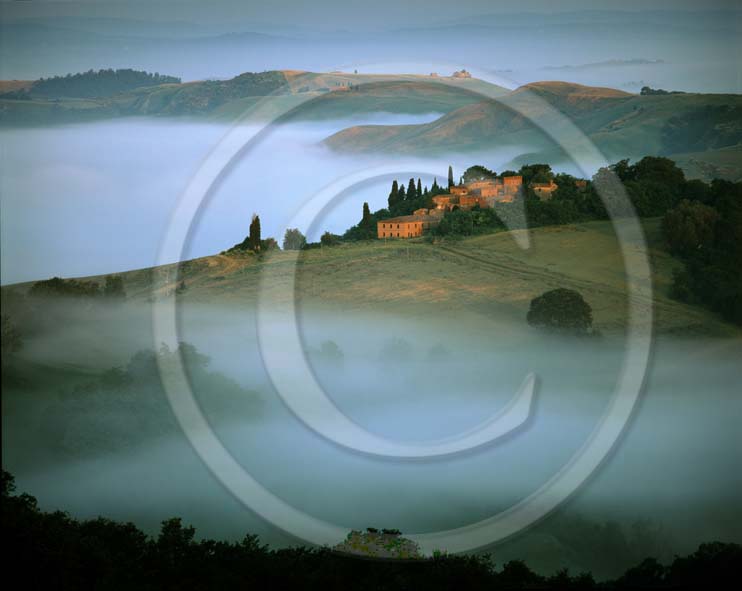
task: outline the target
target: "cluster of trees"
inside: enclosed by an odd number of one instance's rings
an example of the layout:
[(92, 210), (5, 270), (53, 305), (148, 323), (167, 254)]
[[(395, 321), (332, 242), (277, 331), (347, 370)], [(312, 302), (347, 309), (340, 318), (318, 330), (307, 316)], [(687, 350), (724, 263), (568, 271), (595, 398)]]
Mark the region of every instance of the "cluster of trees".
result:
[(130, 69), (104, 69), (96, 71), (91, 69), (87, 72), (49, 78), (41, 78), (33, 84), (29, 91), (30, 96), (52, 97), (93, 98), (108, 97), (137, 88), (153, 86), (164, 84), (178, 84), (182, 82), (180, 78)]
[(266, 252), (278, 248), (278, 243), (274, 238), (270, 237), (263, 239), (261, 236), (261, 224), (259, 216), (253, 213), (249, 227), (249, 232), (242, 242), (237, 244), (226, 252), (252, 252), (257, 253)]
[(46, 280), (38, 281), (33, 284), (28, 293), (29, 297), (71, 297), (96, 298), (101, 297), (113, 300), (123, 300), (126, 296), (123, 279), (120, 275), (107, 275), (102, 286), (93, 281), (85, 281), (73, 279), (64, 279), (57, 277)]
[(364, 203), (361, 221), (346, 231), (341, 238), (345, 240), (368, 240), (377, 238), (377, 222), (394, 217), (410, 215), (415, 211), (422, 208), (429, 209), (433, 206), (433, 196), (447, 193), (449, 187), (454, 185), (453, 176), (453, 169), (449, 165), (448, 180), (448, 185), (441, 187), (435, 178), (430, 188), (422, 185), (421, 179), (410, 178), (406, 186), (397, 180), (393, 180), (387, 202), (388, 206), (372, 213), (369, 208), (368, 203)]
[(684, 92), (680, 91), (669, 91), (662, 89), (654, 89), (648, 86), (643, 86), (640, 91), (640, 95), (644, 96), (661, 95), (684, 94)]
[(121, 523), (104, 518), (80, 521), (58, 511), (51, 513), (40, 510), (35, 498), (27, 494), (16, 494), (13, 476), (2, 471), (2, 524), (8, 580), (22, 580), (29, 588), (80, 589), (234, 589), (241, 588), (386, 590), (403, 589), (423, 589), (568, 588), (635, 588), (722, 587), (736, 578), (742, 558), (742, 546), (717, 542), (701, 545), (695, 553), (664, 565), (649, 557), (614, 581), (596, 583), (589, 573), (573, 575), (564, 569), (549, 577), (537, 574), (521, 561), (507, 562), (498, 571), (488, 555), (451, 555), (439, 553), (429, 560), (373, 561), (336, 553), (326, 548), (314, 549), (299, 547), (275, 550), (261, 544), (256, 535), (246, 535), (239, 543), (196, 538), (196, 531), (177, 518), (163, 521), (159, 534), (152, 539), (131, 523)]
[(180, 115), (208, 112), (232, 100), (254, 96), (267, 96), (278, 93), (287, 88), (287, 81), (285, 75), (279, 71), (269, 71), (265, 72), (247, 72), (228, 80), (209, 80), (196, 84), (186, 85), (162, 98), (161, 108), (157, 111), (163, 114)]
[[(662, 157), (646, 157), (633, 164), (624, 160), (600, 170), (583, 186), (577, 185), (578, 178), (563, 173), (555, 174), (547, 163), (522, 166), (518, 172), (506, 171), (499, 176), (518, 174), (523, 176), (523, 202), (495, 204), (494, 208), (480, 209), (476, 207), (466, 211), (456, 210), (446, 213), (442, 222), (435, 229), (433, 233), (440, 236), (468, 235), (489, 232), (507, 227), (511, 229), (573, 223), (610, 218), (609, 212), (615, 217), (631, 215), (635, 212), (640, 218), (662, 216), (683, 200), (710, 191), (709, 186), (698, 180), (686, 180), (683, 172), (672, 160)], [(547, 182), (552, 179), (558, 186), (550, 200), (541, 201), (529, 186), (532, 182)], [(484, 174), (491, 175), (496, 174), (479, 165), (465, 171), (464, 178), (474, 179)]]
[(680, 300), (707, 306), (729, 321), (742, 325), (742, 227), (742, 183), (715, 180), (709, 185), (696, 181), (689, 181), (684, 192), (685, 197), (663, 217), (663, 231), (671, 252), (683, 260), (684, 267), (675, 273), (672, 294)]

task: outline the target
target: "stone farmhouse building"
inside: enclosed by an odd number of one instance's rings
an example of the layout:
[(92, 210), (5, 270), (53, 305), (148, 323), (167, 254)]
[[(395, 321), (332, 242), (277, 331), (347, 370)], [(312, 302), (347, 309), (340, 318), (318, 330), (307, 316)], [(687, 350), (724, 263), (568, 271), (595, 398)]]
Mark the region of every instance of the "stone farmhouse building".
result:
[(428, 213), (428, 210), (422, 209), (416, 211), (413, 215), (401, 216), (384, 220), (377, 222), (377, 232), (378, 238), (409, 238), (421, 236), (427, 230), (438, 223), (442, 216), (442, 210), (440, 215), (432, 214)]

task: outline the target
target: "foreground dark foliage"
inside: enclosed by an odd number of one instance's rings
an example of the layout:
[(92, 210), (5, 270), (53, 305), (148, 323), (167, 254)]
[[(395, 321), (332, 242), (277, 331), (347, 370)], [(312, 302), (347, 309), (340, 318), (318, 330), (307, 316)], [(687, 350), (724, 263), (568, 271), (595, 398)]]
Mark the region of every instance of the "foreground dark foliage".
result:
[(296, 548), (273, 550), (261, 545), (256, 537), (248, 535), (239, 543), (197, 540), (193, 527), (184, 527), (179, 518), (165, 521), (157, 538), (152, 540), (131, 523), (123, 524), (101, 518), (81, 522), (61, 512), (48, 513), (39, 510), (35, 499), (27, 494), (15, 495), (12, 475), (2, 471), (3, 494), (2, 523), (5, 546), (6, 579), (22, 581), (24, 589), (214, 589), (259, 588), (282, 589), (406, 589), (639, 588), (715, 587), (732, 579), (742, 561), (742, 548), (737, 544), (705, 543), (692, 555), (676, 559), (667, 567), (650, 558), (630, 570), (614, 582), (596, 583), (589, 574), (572, 576), (566, 570), (549, 577), (538, 575), (521, 562), (509, 562), (497, 571), (488, 556), (441, 556), (419, 561), (374, 561), (340, 555), (325, 549)]

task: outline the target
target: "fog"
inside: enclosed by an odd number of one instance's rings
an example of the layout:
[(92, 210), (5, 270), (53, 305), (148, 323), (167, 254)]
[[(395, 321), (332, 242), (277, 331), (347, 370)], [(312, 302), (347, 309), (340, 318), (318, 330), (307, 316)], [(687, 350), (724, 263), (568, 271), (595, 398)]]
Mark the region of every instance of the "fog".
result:
[[(205, 157), (230, 129), (225, 125), (202, 123), (129, 119), (116, 121), (42, 128), (0, 130), (0, 231), (3, 284), (60, 276), (86, 276), (154, 266), (157, 261), (158, 247), (174, 206)], [(318, 142), (339, 130), (355, 124), (412, 124), (433, 121), (441, 114), (399, 115), (380, 113), (359, 118), (277, 126), (251, 148), (203, 207), (182, 258), (190, 258), (218, 253), (245, 239), (252, 214), (260, 214), (263, 236), (275, 236), (280, 242), (279, 229), (285, 227), (302, 204), (328, 184), (350, 173), (394, 163), (403, 183), (414, 173), (429, 185), (434, 178), (419, 171), (438, 171), (439, 181), (446, 178), (448, 165), (453, 163), (457, 175), (476, 162), (498, 169), (526, 149), (496, 148), (480, 155), (453, 155), (447, 160), (420, 160), (378, 156), (341, 156), (321, 147)], [(385, 207), (392, 177), (383, 177), (353, 188), (324, 215), (319, 231), (341, 233), (360, 220), (363, 201), (368, 201), (373, 210)]]
[[(326, 392), (347, 415), (373, 433), (401, 440), (424, 441), (455, 434), (473, 426), (508, 402), (529, 370), (538, 375), (535, 409), (525, 427), (492, 444), (453, 457), (406, 461), (362, 455), (333, 444), (311, 431), (282, 404), (262, 366), (251, 308), (184, 303), (178, 336), (212, 358), (207, 375), (192, 367), (195, 394), (219, 438), (244, 468), (273, 493), (309, 514), (349, 528), (386, 527), (416, 533), (462, 526), (503, 510), (539, 487), (572, 456), (590, 433), (610, 397), (627, 344), (618, 336), (578, 340), (549, 337), (527, 328), (522, 320), (457, 314), (424, 322), (375, 312), (331, 314), (303, 308), (300, 320), (307, 357)], [(77, 516), (132, 520), (149, 532), (156, 532), (160, 521), (175, 514), (197, 527), (199, 535), (236, 540), (251, 531), (273, 546), (301, 543), (263, 521), (228, 493), (201, 462), (177, 427), (148, 430), (154, 414), (166, 426), (168, 406), (132, 405), (98, 375), (112, 366), (126, 367), (135, 351), (153, 347), (148, 306), (82, 309), (75, 305), (48, 317), (68, 328), (63, 331), (38, 328), (17, 358), (18, 374), (3, 386), (3, 467), (16, 475), (19, 488), (37, 496), (45, 509), (65, 509)], [(740, 381), (740, 340), (657, 340), (643, 396), (616, 450), (573, 499), (542, 523), (491, 549), (497, 562), (517, 557), (546, 572), (562, 566), (593, 570), (597, 576), (612, 576), (649, 553), (665, 558), (692, 550), (702, 540), (740, 540), (742, 525), (738, 496), (742, 481), (738, 469), (742, 454), (738, 427), (742, 405), (735, 387)], [(318, 353), (323, 341), (336, 342), (342, 357)], [(155, 375), (148, 394), (164, 401)], [(97, 384), (92, 390), (74, 388), (85, 383)]]

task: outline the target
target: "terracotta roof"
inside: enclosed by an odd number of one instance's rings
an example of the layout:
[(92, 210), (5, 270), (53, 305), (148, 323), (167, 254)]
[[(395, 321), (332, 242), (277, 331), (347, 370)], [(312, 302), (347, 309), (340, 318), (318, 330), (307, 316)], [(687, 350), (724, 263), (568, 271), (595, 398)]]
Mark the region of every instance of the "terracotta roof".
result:
[(426, 215), (407, 215), (381, 220), (376, 223), (405, 223), (417, 221), (432, 221), (430, 220), (436, 216)]

